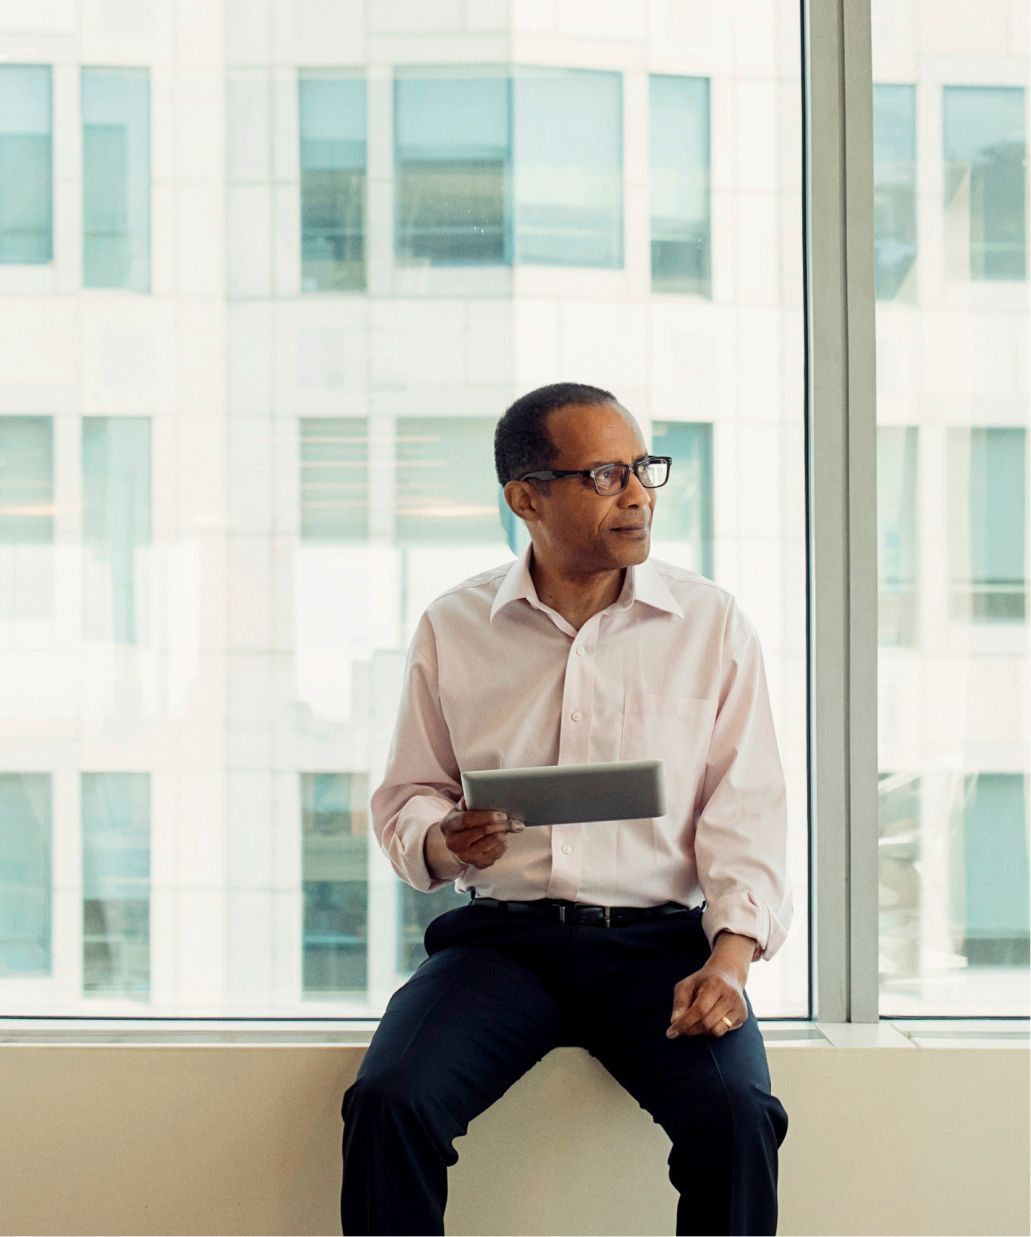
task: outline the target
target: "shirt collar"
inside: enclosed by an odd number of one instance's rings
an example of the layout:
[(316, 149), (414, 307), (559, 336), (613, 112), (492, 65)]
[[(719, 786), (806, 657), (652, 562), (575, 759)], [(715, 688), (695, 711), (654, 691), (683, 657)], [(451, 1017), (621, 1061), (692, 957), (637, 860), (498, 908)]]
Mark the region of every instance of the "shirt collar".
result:
[[(627, 569), (621, 594), (609, 609), (616, 610), (629, 610), (638, 601), (683, 618), (683, 610), (663, 581), (649, 557), (642, 564), (632, 564)], [(523, 599), (536, 608), (542, 608), (530, 571), (530, 558), (533, 547), (531, 542), (513, 563), (502, 581), (491, 608), (489, 619), (493, 621), (495, 614), (507, 604)]]

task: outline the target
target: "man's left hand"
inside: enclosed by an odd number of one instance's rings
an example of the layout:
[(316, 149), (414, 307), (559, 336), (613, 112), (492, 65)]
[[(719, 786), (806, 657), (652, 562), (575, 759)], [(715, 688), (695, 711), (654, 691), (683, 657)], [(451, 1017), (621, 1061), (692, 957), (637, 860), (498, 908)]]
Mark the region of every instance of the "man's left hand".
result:
[[(666, 1034), (669, 1039), (679, 1035), (694, 1035), (707, 1034), (718, 1037), (738, 1028), (747, 1020), (747, 1008), (739, 976), (731, 966), (714, 962), (711, 958), (704, 966), (675, 985), (671, 1025)], [(730, 1021), (730, 1026), (722, 1019), (725, 1015)]]

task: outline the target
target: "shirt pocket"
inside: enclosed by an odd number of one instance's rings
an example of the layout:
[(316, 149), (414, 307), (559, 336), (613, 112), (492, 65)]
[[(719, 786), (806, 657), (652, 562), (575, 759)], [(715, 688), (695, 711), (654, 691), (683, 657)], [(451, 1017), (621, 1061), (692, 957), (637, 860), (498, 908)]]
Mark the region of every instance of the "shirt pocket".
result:
[(649, 692), (635, 688), (625, 691), (619, 753), (619, 760), (661, 759), (664, 763), (667, 803), (682, 807), (693, 804), (701, 789), (717, 706), (715, 699), (690, 697), (666, 692)]

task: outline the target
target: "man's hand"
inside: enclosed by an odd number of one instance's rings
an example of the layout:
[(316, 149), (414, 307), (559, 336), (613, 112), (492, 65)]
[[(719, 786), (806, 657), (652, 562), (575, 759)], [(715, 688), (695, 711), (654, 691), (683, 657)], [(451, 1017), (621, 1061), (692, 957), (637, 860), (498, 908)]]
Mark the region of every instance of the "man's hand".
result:
[[(748, 1012), (738, 971), (733, 966), (711, 959), (701, 968), (675, 985), (672, 1024), (665, 1034), (671, 1039), (680, 1034), (689, 1035), (708, 1034), (719, 1038), (732, 1029), (737, 1029), (746, 1021)], [(723, 1019), (724, 1015), (731, 1020), (730, 1027)]]

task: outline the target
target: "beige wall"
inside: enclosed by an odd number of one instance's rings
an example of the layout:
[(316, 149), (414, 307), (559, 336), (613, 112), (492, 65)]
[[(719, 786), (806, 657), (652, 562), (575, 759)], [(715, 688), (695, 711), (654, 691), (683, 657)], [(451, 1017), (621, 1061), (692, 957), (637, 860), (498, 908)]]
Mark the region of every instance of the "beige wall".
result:
[[(170, 1045), (2, 1045), (0, 1049), (0, 1231), (6, 1234), (339, 1234), (340, 1102), (365, 1050), (362, 1046)], [(1016, 1234), (1029, 1233), (1029, 1053), (1021, 1047), (984, 1049), (847, 1048), (767, 1045), (773, 1086), (791, 1122), (780, 1160), (780, 1234)], [(525, 1076), (455, 1144), (461, 1158), (450, 1174), (448, 1234), (672, 1234), (677, 1196), (665, 1175), (669, 1139), (596, 1062), (580, 1048), (558, 1048)]]

